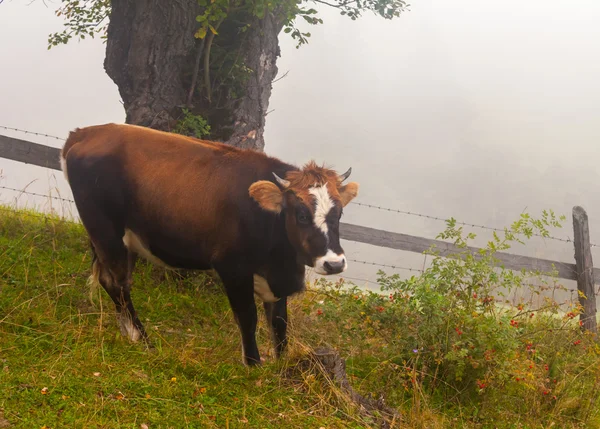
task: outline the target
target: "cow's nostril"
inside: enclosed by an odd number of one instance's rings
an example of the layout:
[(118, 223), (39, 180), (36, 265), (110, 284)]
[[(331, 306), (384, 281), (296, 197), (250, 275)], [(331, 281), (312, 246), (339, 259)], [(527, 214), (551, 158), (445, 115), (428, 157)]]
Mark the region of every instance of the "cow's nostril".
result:
[(340, 261), (331, 262), (327, 261), (324, 262), (323, 266), (327, 273), (332, 274), (334, 274), (342, 272), (345, 265), (345, 259), (341, 259)]

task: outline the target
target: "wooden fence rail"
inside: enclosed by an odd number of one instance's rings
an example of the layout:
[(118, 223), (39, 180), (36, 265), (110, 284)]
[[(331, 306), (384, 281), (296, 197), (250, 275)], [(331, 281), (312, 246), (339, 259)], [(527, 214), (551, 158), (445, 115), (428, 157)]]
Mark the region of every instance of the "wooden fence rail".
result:
[(31, 164), (56, 170), (60, 170), (60, 166), (59, 157), (60, 149), (31, 142), (1, 135), (0, 136), (0, 157), (28, 164)]
[[(584, 329), (597, 333), (595, 284), (600, 278), (600, 270), (593, 267), (589, 234), (588, 216), (583, 208), (576, 206), (573, 210), (573, 217), (575, 253), (575, 264), (499, 252), (494, 255), (505, 268), (518, 271), (523, 270), (546, 273), (556, 270), (559, 278), (577, 281), (580, 298), (584, 311), (580, 316)], [(451, 256), (466, 251), (451, 243), (345, 223), (340, 223), (340, 238), (347, 240), (382, 247), (411, 252), (422, 253), (434, 246), (440, 256)], [(59, 155), (60, 149), (6, 136), (0, 135), (0, 157), (24, 163), (60, 170)], [(473, 246), (467, 249), (477, 256), (481, 249)]]
[[(466, 250), (458, 247), (448, 242), (370, 228), (362, 226), (340, 223), (340, 236), (344, 239), (369, 244), (376, 246), (418, 253), (422, 253), (434, 246), (440, 256), (450, 256)], [(493, 255), (500, 261), (505, 268), (517, 271), (523, 269), (534, 272), (538, 271), (547, 273), (556, 270), (559, 278), (578, 281), (579, 277), (576, 264), (499, 252)], [(467, 249), (477, 256), (481, 249), (470, 245)], [(593, 278), (600, 278), (600, 269), (593, 268)]]

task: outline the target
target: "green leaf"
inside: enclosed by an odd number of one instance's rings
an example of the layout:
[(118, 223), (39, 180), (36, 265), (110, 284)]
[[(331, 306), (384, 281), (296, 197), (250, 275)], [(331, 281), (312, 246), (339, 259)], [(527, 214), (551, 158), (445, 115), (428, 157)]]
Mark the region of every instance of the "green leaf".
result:
[(206, 35), (207, 31), (206, 27), (202, 27), (198, 29), (194, 35), (194, 37), (198, 38), (199, 39), (203, 39)]
[[(211, 32), (215, 35), (219, 34), (218, 33), (214, 27), (212, 25), (208, 24), (208, 26)], [(206, 34), (206, 31), (205, 32)]]

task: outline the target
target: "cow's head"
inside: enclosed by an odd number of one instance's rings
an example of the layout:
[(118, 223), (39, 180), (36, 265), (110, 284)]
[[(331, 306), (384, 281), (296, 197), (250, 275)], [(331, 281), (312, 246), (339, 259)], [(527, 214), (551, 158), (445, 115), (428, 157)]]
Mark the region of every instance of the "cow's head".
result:
[(284, 214), (288, 237), (304, 264), (314, 268), (317, 273), (323, 275), (343, 273), (347, 266), (347, 261), (339, 240), (339, 223), (343, 209), (358, 193), (359, 183), (352, 182), (345, 185), (341, 183), (349, 177), (351, 169), (341, 175), (332, 170), (317, 166), (314, 162), (310, 162), (302, 170), (290, 171), (282, 178), (273, 173), (276, 183), (269, 181), (259, 181), (252, 184), (249, 190), (250, 194), (264, 210)]

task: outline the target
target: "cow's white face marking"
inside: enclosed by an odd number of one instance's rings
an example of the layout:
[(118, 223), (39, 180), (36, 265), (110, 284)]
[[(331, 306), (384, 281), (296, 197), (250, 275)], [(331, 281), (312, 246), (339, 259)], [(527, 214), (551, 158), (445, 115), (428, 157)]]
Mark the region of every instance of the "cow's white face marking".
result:
[(323, 275), (328, 275), (329, 273), (325, 268), (325, 263), (336, 265), (343, 262), (343, 268), (341, 272), (345, 271), (347, 268), (347, 261), (344, 254), (339, 255), (332, 251), (333, 250), (328, 249), (326, 254), (322, 257), (316, 258), (314, 265), (315, 273)]
[(314, 222), (315, 226), (321, 230), (328, 240), (328, 227), (326, 222), (326, 218), (330, 211), (335, 206), (328, 192), (326, 185), (320, 186), (316, 185), (309, 189), (309, 193), (314, 196), (316, 205), (315, 207)]
[[(327, 216), (334, 207), (334, 203), (330, 196), (326, 185), (316, 185), (309, 189), (309, 193), (315, 197), (315, 203), (314, 224), (324, 234), (327, 241), (329, 244), (328, 226), (326, 220)], [(330, 249), (328, 249), (325, 255), (315, 259), (314, 266), (315, 271), (317, 274), (326, 275), (330, 274), (325, 267), (326, 264), (330, 264), (333, 266), (338, 266), (343, 263), (342, 273), (347, 267), (347, 262), (344, 254), (337, 254)]]
[(123, 237), (123, 242), (127, 248), (129, 250), (135, 253), (149, 261), (157, 265), (167, 268), (172, 269), (172, 267), (168, 265), (158, 258), (151, 253), (145, 244), (144, 244), (139, 236), (129, 229), (125, 229), (125, 233)]
[(264, 302), (272, 303), (277, 301), (280, 299), (275, 296), (270, 288), (266, 279), (261, 276), (254, 274), (254, 293)]

